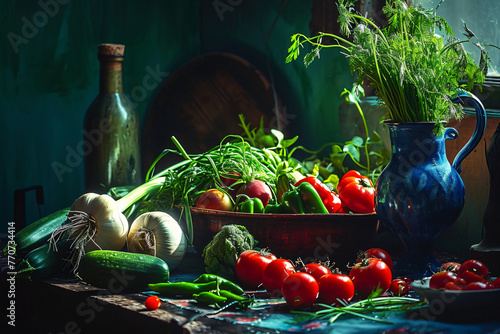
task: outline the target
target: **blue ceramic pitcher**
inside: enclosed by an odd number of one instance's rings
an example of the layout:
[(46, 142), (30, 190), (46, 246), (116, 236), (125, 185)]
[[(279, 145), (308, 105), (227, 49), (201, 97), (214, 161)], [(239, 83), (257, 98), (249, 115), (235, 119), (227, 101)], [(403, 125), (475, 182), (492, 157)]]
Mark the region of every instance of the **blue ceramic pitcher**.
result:
[(477, 118), (475, 130), (471, 138), (456, 156), (452, 165), (447, 159), (445, 149), (445, 140), (458, 138), (458, 131), (453, 128), (444, 128), (444, 133), (438, 136), (434, 134), (435, 122), (398, 123), (384, 122), (388, 127), (391, 141), (392, 153), (390, 161), (379, 177), (376, 186), (375, 207), (380, 221), (394, 234), (398, 236), (404, 245), (407, 252), (395, 266), (395, 275), (408, 276), (414, 278), (419, 278), (430, 274), (437, 269), (438, 264), (432, 253), (434, 240), (448, 227), (455, 222), (463, 209), (465, 198), (464, 184), (460, 176), (461, 163), (466, 156), (471, 153), (480, 141), (486, 129), (486, 112), (480, 100), (470, 93), (463, 92), (453, 99), (453, 103), (463, 103), (465, 99), (470, 102), (476, 111)]

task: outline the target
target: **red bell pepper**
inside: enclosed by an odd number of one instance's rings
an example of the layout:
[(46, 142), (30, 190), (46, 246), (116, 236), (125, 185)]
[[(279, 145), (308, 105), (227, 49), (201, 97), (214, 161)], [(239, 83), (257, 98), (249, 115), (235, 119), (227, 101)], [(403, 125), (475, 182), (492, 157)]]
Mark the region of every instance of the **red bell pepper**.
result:
[(371, 181), (368, 177), (361, 175), (358, 171), (352, 170), (344, 175), (337, 185), (337, 190), (341, 200), (351, 211), (359, 213), (371, 213), (375, 212), (374, 197), (375, 190)]
[(333, 191), (329, 187), (314, 176), (308, 176), (296, 182), (295, 186), (297, 186), (304, 182), (310, 183), (315, 189), (320, 197), (322, 201), (329, 213), (334, 213), (338, 212), (341, 208), (342, 204), (340, 199), (338, 195)]

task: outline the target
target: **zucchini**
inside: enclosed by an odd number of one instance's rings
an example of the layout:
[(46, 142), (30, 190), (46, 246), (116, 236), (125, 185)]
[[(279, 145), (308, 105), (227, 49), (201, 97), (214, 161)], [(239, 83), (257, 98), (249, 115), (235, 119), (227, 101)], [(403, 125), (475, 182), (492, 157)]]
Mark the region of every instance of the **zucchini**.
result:
[(46, 243), (55, 229), (60, 226), (66, 221), (69, 208), (67, 208), (55, 212), (32, 223), (22, 229), (15, 234), (16, 252), (17, 256), (22, 257), (30, 252)]
[(16, 266), (16, 277), (25, 278), (32, 280), (41, 280), (49, 278), (68, 276), (71, 272), (73, 266), (69, 260), (71, 253), (71, 247), (72, 239), (67, 239), (65, 240), (61, 240), (56, 243), (57, 250), (54, 250), (51, 244), (47, 242), (41, 246), (28, 253), (20, 263)]
[(168, 265), (165, 261), (157, 257), (150, 255), (120, 251), (106, 250), (95, 250), (85, 254), (80, 261), (79, 266), (78, 273), (82, 280), (96, 287), (109, 289), (113, 293), (119, 293), (124, 290), (147, 290), (150, 283), (154, 283), (167, 282), (170, 274)]

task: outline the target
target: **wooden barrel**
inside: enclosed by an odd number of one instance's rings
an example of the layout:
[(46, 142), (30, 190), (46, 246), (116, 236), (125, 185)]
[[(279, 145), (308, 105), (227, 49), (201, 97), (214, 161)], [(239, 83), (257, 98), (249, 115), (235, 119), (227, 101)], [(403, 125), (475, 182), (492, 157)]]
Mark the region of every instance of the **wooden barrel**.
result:
[[(285, 133), (283, 124), (277, 124), (275, 113), (282, 110), (281, 103), (274, 93), (272, 87), (262, 73), (245, 60), (235, 55), (224, 53), (202, 55), (188, 62), (167, 78), (153, 102), (146, 116), (142, 139), (143, 170), (147, 171), (150, 165), (165, 148), (175, 148), (170, 138), (174, 135), (189, 154), (202, 153), (216, 146), (226, 135), (243, 134), (243, 130), (239, 125), (239, 114), (243, 114), (247, 122), (251, 123), (252, 128), (258, 128), (262, 116), (265, 126), (271, 128), (281, 128)], [(180, 160), (173, 155), (167, 155), (157, 166), (157, 172)]]

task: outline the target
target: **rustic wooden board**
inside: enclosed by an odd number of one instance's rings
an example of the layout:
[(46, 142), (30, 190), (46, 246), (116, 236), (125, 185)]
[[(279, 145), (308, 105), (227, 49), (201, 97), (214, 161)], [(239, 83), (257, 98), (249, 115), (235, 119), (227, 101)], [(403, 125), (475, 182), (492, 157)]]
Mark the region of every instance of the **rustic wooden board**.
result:
[[(281, 102), (275, 97), (271, 85), (261, 72), (245, 60), (235, 55), (224, 53), (202, 55), (190, 61), (172, 74), (165, 82), (152, 103), (145, 120), (142, 138), (142, 150), (143, 170), (146, 171), (157, 156), (166, 148), (175, 148), (171, 140), (171, 135), (176, 137), (188, 153), (201, 153), (216, 146), (226, 135), (244, 133), (239, 125), (239, 114), (243, 114), (252, 127), (258, 127), (262, 116), (266, 125), (272, 124), (274, 128), (284, 127), (281, 123), (276, 125), (275, 110), (281, 111)], [(176, 160), (168, 156), (158, 166), (161, 170)]]

